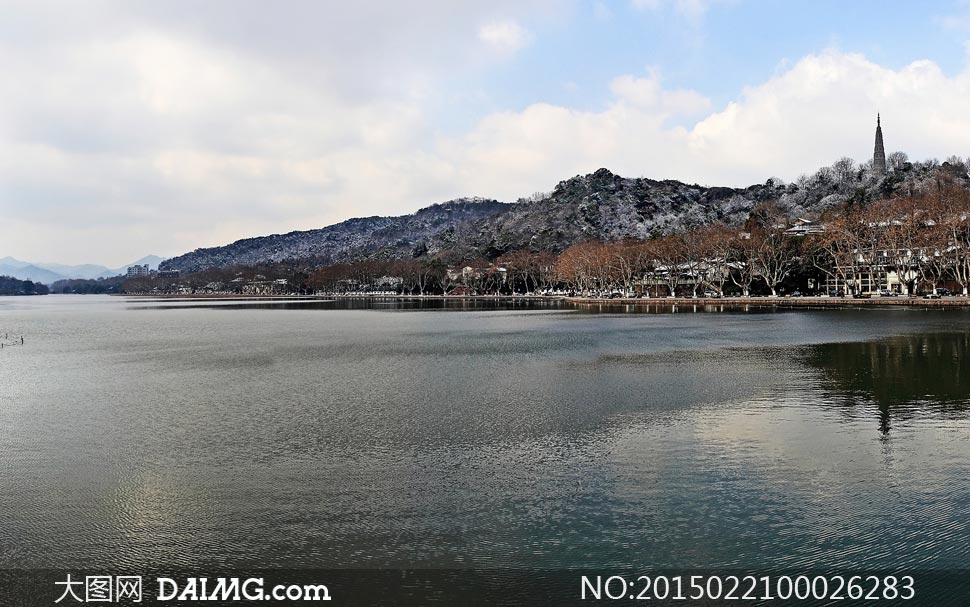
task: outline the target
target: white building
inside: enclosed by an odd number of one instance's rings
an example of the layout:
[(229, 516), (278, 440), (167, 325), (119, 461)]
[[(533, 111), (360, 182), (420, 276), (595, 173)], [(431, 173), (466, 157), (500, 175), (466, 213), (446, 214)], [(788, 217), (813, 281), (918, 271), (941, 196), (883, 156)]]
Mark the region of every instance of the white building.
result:
[(136, 264), (128, 267), (126, 272), (126, 276), (130, 277), (145, 276), (149, 276), (149, 266), (146, 264), (140, 265)]

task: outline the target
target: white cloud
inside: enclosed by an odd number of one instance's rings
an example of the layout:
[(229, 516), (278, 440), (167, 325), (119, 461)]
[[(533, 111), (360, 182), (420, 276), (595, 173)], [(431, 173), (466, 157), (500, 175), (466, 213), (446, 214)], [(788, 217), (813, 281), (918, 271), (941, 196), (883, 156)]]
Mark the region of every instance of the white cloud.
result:
[(656, 73), (652, 73), (648, 78), (640, 78), (630, 75), (619, 76), (611, 82), (610, 89), (618, 100), (664, 117), (673, 116), (694, 116), (710, 109), (710, 100), (695, 91), (682, 89), (672, 90), (664, 90), (659, 77)]
[(702, 151), (712, 166), (709, 173), (726, 175), (724, 169), (743, 175), (775, 165), (774, 171), (791, 176), (832, 160), (833, 151), (865, 161), (871, 154), (874, 114), (881, 110), (887, 145), (890, 149), (904, 149), (917, 158), (965, 153), (965, 142), (970, 134), (970, 125), (961, 119), (965, 99), (970, 91), (970, 71), (949, 78), (931, 61), (917, 61), (899, 70), (884, 68), (859, 55), (833, 52), (805, 57), (783, 74), (761, 85), (747, 89), (739, 100), (701, 122), (691, 131), (690, 144), (693, 149)]
[(496, 113), (483, 119), (470, 134), (449, 142), (443, 153), (460, 169), (460, 181), (472, 185), (471, 191), (487, 191), (508, 198), (549, 187), (563, 177), (606, 166), (624, 175), (672, 178), (715, 185), (746, 186), (776, 175), (789, 180), (847, 155), (864, 162), (872, 153), (875, 113), (881, 110), (888, 149), (904, 149), (914, 158), (967, 154), (966, 141), (970, 140), (970, 125), (963, 119), (965, 100), (970, 94), (970, 72), (949, 78), (932, 62), (918, 61), (897, 71), (879, 66), (859, 55), (831, 52), (805, 57), (775, 78), (745, 90), (736, 101), (684, 128), (674, 117), (706, 110), (709, 102), (695, 91), (666, 91), (656, 77), (621, 76), (612, 81), (613, 101), (602, 111), (579, 111), (547, 104), (535, 104), (519, 112)]
[(531, 41), (531, 33), (514, 20), (504, 20), (487, 23), (480, 27), (478, 33), (479, 40), (498, 53), (507, 55), (512, 54), (524, 47)]
[(631, 0), (632, 7), (639, 10), (658, 10), (669, 6), (676, 12), (685, 17), (696, 20), (704, 16), (710, 6), (715, 0)]
[[(326, 225), (352, 216), (406, 211), (455, 193), (450, 165), (432, 153), (433, 127), (427, 120), (441, 104), (440, 81), (459, 70), (474, 70), (481, 61), (481, 42), (467, 33), (503, 14), (530, 19), (560, 12), (560, 0), (497, 0), (487, 5), (457, 7), (447, 0), (430, 0), (419, 7), (424, 18), (415, 18), (415, 7), (390, 2), (381, 12), (358, 4), (335, 12), (316, 2), (293, 1), (285, 12), (269, 9), (258, 3), (169, 4), (99, 2), (67, 22), (58, 4), (37, 1), (9, 4), (0, 35), (0, 138), (0, 207), (5, 225), (32, 226), (5, 240), (2, 253), (29, 259), (75, 259), (117, 265), (151, 252), (169, 255), (250, 235)], [(495, 43), (513, 44), (516, 40), (499, 31)]]

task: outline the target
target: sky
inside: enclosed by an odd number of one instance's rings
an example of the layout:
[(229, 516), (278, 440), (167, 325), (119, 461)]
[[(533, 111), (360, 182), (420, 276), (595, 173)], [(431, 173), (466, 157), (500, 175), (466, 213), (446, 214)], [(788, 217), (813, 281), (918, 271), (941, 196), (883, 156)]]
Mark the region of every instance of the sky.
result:
[(171, 256), (252, 236), (315, 228), (358, 216), (402, 214), (464, 195), (510, 200), (553, 189), (560, 180), (606, 167), (624, 176), (679, 180), (707, 185), (745, 186), (775, 177), (790, 181), (846, 155), (862, 163), (871, 157), (876, 113), (881, 111), (887, 151), (904, 150), (914, 159), (970, 156), (970, 0), (927, 2), (716, 0), (492, 0), (485, 2), (442, 0), (389, 1), (89, 0), (82, 2), (0, 0), (0, 254), (36, 262), (93, 263), (116, 267), (149, 254)]

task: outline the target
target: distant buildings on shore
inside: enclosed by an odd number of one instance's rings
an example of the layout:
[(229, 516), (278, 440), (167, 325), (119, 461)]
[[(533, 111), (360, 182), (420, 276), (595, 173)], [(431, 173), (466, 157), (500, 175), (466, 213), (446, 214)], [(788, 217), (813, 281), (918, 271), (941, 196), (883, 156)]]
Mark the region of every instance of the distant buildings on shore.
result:
[(148, 276), (150, 273), (149, 265), (147, 264), (141, 265), (135, 264), (128, 267), (126, 273), (126, 277), (133, 277)]
[(130, 278), (151, 276), (168, 277), (179, 277), (179, 270), (156, 270), (150, 269), (149, 265), (145, 264), (142, 265), (136, 264), (127, 268), (126, 277)]

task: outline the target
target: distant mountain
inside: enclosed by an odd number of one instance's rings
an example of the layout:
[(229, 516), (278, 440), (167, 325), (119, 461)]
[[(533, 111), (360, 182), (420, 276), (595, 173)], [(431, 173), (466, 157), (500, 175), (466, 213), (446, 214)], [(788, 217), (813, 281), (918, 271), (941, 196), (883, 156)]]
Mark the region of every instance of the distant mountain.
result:
[(612, 241), (628, 238), (643, 239), (717, 221), (733, 224), (741, 224), (756, 204), (778, 198), (785, 192), (785, 185), (774, 181), (741, 189), (692, 185), (673, 180), (658, 181), (644, 178), (624, 178), (603, 168), (591, 174), (574, 177), (559, 183), (548, 196), (512, 205), (505, 212), (483, 221), (473, 230), (474, 238), (464, 242), (464, 255), (480, 254), (489, 257), (518, 249), (559, 252), (576, 243), (592, 239)]
[(14, 258), (9, 256), (0, 258), (0, 267), (7, 268), (21, 268), (32, 264), (25, 262)]
[(55, 263), (35, 263), (34, 265), (55, 273), (62, 277), (67, 278), (92, 279), (104, 275), (104, 273), (110, 271), (105, 266), (93, 264), (71, 265)]
[(427, 207), (407, 216), (352, 219), (326, 228), (242, 240), (220, 247), (202, 249), (165, 261), (160, 267), (188, 272), (214, 267), (307, 259), (314, 265), (373, 259), (409, 258), (448, 252), (464, 258), (481, 257), (492, 258), (517, 248), (558, 252), (575, 243), (591, 239), (615, 240), (627, 237), (639, 238), (718, 220), (740, 224), (757, 203), (780, 196), (786, 187), (777, 180), (743, 189), (693, 186), (672, 180), (662, 181), (623, 178), (603, 168), (593, 173), (561, 181), (551, 193), (510, 204), (480, 199), (461, 199)]
[(0, 261), (0, 276), (7, 276), (15, 278), (19, 280), (28, 280), (45, 284), (50, 284), (63, 277), (55, 272), (27, 263), (15, 260), (11, 263), (5, 263), (5, 260), (12, 258), (5, 258)]
[(371, 217), (351, 219), (335, 225), (315, 230), (294, 232), (241, 240), (225, 246), (203, 249), (161, 262), (160, 269), (175, 269), (186, 272), (231, 265), (250, 265), (299, 259), (311, 259), (322, 264), (373, 258), (384, 259), (416, 257), (457, 246), (478, 236), (470, 231), (481, 221), (507, 212), (511, 205), (493, 200), (473, 198), (463, 198), (424, 208), (413, 214), (397, 217)]
[(141, 265), (148, 264), (151, 269), (157, 269), (159, 264), (164, 258), (153, 255), (149, 255), (115, 270), (105, 266), (93, 264), (72, 265), (57, 263), (35, 263), (19, 260), (9, 256), (0, 259), (0, 275), (10, 276), (22, 280), (29, 280), (49, 285), (58, 280), (67, 279), (88, 279), (105, 278), (125, 273), (130, 265)]
[(621, 177), (604, 168), (559, 182), (552, 192), (509, 204), (487, 199), (460, 199), (427, 207), (407, 216), (354, 218), (325, 228), (244, 239), (227, 245), (196, 250), (160, 263), (160, 268), (192, 272), (214, 267), (295, 261), (311, 266), (375, 259), (398, 259), (431, 256), (446, 252), (464, 258), (493, 258), (511, 250), (524, 249), (558, 252), (578, 242), (593, 239), (611, 241), (626, 238), (645, 238), (714, 222), (741, 225), (758, 204), (771, 201), (793, 218), (811, 215), (850, 201), (861, 204), (899, 192), (918, 191), (945, 171), (968, 188), (967, 169), (931, 160), (923, 163), (898, 162), (887, 176), (874, 174), (869, 164), (855, 165), (850, 159), (844, 159), (788, 184), (776, 179), (744, 188), (710, 187), (676, 181)]

